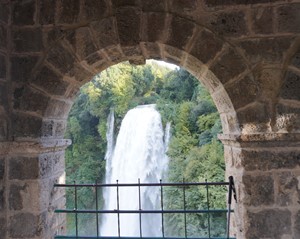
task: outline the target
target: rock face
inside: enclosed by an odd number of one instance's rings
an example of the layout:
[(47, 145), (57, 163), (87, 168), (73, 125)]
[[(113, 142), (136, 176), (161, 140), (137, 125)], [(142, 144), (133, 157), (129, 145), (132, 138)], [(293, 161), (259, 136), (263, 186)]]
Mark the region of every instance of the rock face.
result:
[(283, 1), (255, 0), (222, 1), (214, 0), (142, 0), (104, 0), (14, 1), (2, 0), (0, 4), (0, 235), (4, 238), (53, 238), (54, 233), (64, 228), (64, 219), (53, 217), (53, 208), (64, 204), (64, 191), (52, 189), (54, 182), (64, 177), (64, 148), (69, 144), (63, 138), (67, 117), (73, 101), (81, 85), (89, 81), (97, 73), (116, 63), (127, 60), (134, 64), (143, 64), (147, 58), (161, 59), (184, 67), (196, 76), (209, 90), (216, 104), (222, 120), (223, 132), (221, 138), (224, 144), (227, 175), (234, 175), (238, 189), (239, 199), (235, 212), (235, 232), (238, 238), (299, 238), (300, 234), (300, 187), (300, 151), (300, 40), (300, 4), (298, 0)]

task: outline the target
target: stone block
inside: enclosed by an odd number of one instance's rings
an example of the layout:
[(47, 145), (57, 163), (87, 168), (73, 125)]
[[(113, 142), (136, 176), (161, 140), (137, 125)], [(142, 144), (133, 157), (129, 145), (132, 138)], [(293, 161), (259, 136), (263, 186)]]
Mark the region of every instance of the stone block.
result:
[(11, 72), (12, 80), (15, 81), (19, 83), (27, 83), (31, 75), (33, 69), (38, 60), (38, 57), (32, 56), (19, 57), (15, 56), (16, 57), (11, 57), (11, 67), (12, 71)]
[(66, 118), (71, 108), (71, 107), (70, 103), (67, 103), (67, 102), (54, 99), (53, 99), (49, 102), (46, 113), (45, 115), (50, 118)]
[(13, 39), (13, 48), (15, 52), (39, 52), (43, 49), (42, 32), (40, 28), (26, 28), (22, 29), (15, 29), (12, 31)]
[(242, 11), (233, 11), (229, 12), (222, 12), (218, 14), (213, 15), (213, 16), (208, 18), (208, 22), (205, 24), (207, 24), (209, 29), (213, 29), (218, 35), (220, 35), (228, 37), (233, 37), (245, 35), (249, 32), (248, 31), (247, 26), (245, 18), (245, 13)]
[(5, 188), (4, 186), (0, 184), (0, 213), (3, 212), (6, 208), (5, 192)]
[(23, 157), (19, 156), (21, 157), (14, 157), (9, 160), (9, 179), (15, 179), (22, 180), (31, 179), (35, 179), (39, 178), (40, 173), (39, 170), (39, 161), (37, 157)]
[(56, 44), (56, 45), (52, 47), (48, 53), (47, 58), (46, 58), (48, 62), (52, 64), (55, 67), (62, 73), (64, 74), (70, 71), (73, 67), (75, 60), (75, 56), (67, 50), (64, 46), (60, 44)]
[(65, 121), (57, 121), (55, 124), (54, 132), (54, 136), (58, 138), (63, 138), (65, 133), (66, 128), (67, 126)]
[(1, 49), (6, 49), (7, 45), (7, 29), (4, 25), (0, 24), (0, 49), (3, 48)]
[(258, 97), (260, 93), (260, 91), (259, 87), (255, 81), (251, 78), (248, 76), (246, 76), (233, 84), (226, 86), (226, 90), (230, 98), (235, 109), (238, 109), (247, 105), (255, 101)]
[(2, 157), (0, 157), (0, 181), (4, 179), (5, 171), (5, 159)]
[(42, 135), (40, 136), (45, 137), (51, 137), (53, 136), (53, 132), (55, 125), (54, 127), (55, 122), (52, 120), (47, 120), (45, 121), (44, 119), (42, 127)]
[(76, 33), (76, 41), (75, 48), (78, 55), (83, 59), (97, 51), (97, 49), (93, 42), (91, 34), (89, 28), (85, 27), (84, 27), (77, 29), (75, 35)]
[(102, 19), (106, 14), (108, 9), (105, 0), (85, 0), (82, 7), (86, 19), (90, 21), (94, 21)]
[(96, 63), (104, 60), (105, 59), (96, 52), (90, 55), (86, 58), (85, 59), (86, 62), (90, 65), (92, 65)]
[(66, 92), (68, 85), (68, 83), (63, 81), (61, 76), (58, 75), (53, 71), (46, 67), (43, 67), (32, 80), (32, 84), (33, 83), (45, 90), (47, 92), (51, 94), (58, 95), (64, 95), (65, 91)]
[(283, 85), (281, 89), (280, 95), (283, 99), (298, 100), (299, 102), (300, 98), (300, 76), (297, 74), (290, 71), (286, 74)]
[(276, 187), (277, 192), (276, 197), (276, 204), (280, 206), (290, 206), (297, 205), (300, 201), (300, 188), (297, 186), (300, 185), (300, 177), (294, 173), (290, 172), (283, 172), (278, 174), (278, 181)]
[[(268, 3), (271, 1), (269, 0), (228, 0), (224, 1), (216, 0), (204, 0), (205, 4), (209, 7), (227, 6), (234, 5), (244, 5), (255, 4)], [(272, 2), (281, 1), (279, 0), (272, 0)]]
[(269, 34), (273, 32), (273, 8), (269, 7), (265, 8), (254, 8), (251, 14), (252, 18), (252, 29), (255, 33), (260, 34)]
[(7, 83), (4, 83), (0, 82), (0, 105), (5, 107), (6, 109), (8, 106), (8, 101), (7, 99), (8, 95), (7, 88)]
[(17, 137), (26, 138), (28, 137), (33, 138), (38, 138), (41, 136), (42, 118), (37, 117), (29, 115), (19, 113), (15, 113), (12, 117), (13, 133), (12, 131), (13, 137)]
[(204, 63), (206, 63), (210, 60), (214, 58), (217, 53), (221, 50), (223, 43), (223, 41), (217, 37), (217, 36), (212, 33), (207, 31), (208, 30), (203, 30), (194, 41), (194, 43), (190, 53), (192, 55)]
[(4, 238), (6, 238), (7, 229), (6, 224), (6, 218), (4, 218), (0, 217), (0, 235)]
[(23, 87), (19, 88), (16, 88), (14, 92), (14, 109), (15, 109), (34, 112), (38, 114), (43, 115), (47, 107), (48, 103), (50, 99), (47, 95), (31, 88), (27, 87)]
[(165, 24), (166, 15), (161, 13), (150, 13), (146, 15), (147, 19), (147, 25), (146, 30), (145, 39), (141, 39), (144, 41), (151, 42), (159, 42), (163, 40), (163, 37), (165, 33), (165, 28), (164, 30)]
[(13, 238), (33, 238), (40, 235), (40, 233), (41, 233), (39, 224), (40, 220), (40, 216), (29, 213), (20, 213), (10, 217), (9, 236)]
[(295, 54), (292, 59), (291, 64), (296, 67), (300, 69), (300, 47), (299, 49)]
[(165, 57), (169, 60), (168, 62), (176, 65), (180, 65), (181, 59), (183, 56), (183, 51), (177, 49), (177, 48), (172, 47), (165, 45), (167, 46), (164, 46), (165, 53)]
[(298, 211), (296, 215), (294, 221), (295, 219), (294, 225), (294, 229), (293, 227), (294, 231), (294, 234), (295, 238), (300, 238), (300, 211)]
[(171, 6), (173, 11), (180, 14), (185, 13), (191, 12), (196, 10), (197, 9), (197, 5), (199, 1), (195, 0), (172, 0)]
[(258, 207), (264, 205), (272, 205), (274, 202), (274, 181), (272, 177), (270, 175), (264, 174), (264, 176), (258, 176), (244, 175), (242, 181), (243, 179), (243, 183), (245, 191), (245, 197), (243, 201), (246, 205), (251, 206)]
[(40, 2), (39, 1), (39, 6), (40, 10), (39, 15), (39, 20), (40, 24), (45, 25), (49, 24), (53, 24), (54, 23), (55, 11), (55, 2), (57, 1), (49, 0), (44, 0)]
[(77, 63), (78, 64), (75, 64), (73, 68), (69, 73), (68, 75), (71, 77), (75, 77), (75, 80), (79, 82), (85, 82), (89, 81), (93, 78), (94, 74), (94, 73), (91, 72), (84, 67)]
[(299, 25), (300, 19), (300, 14), (299, 16), (300, 8), (300, 3), (291, 4), (293, 3), (289, 4), (287, 4), (282, 6), (277, 9), (278, 29), (279, 32), (290, 32), (299, 33), (300, 31), (300, 23)]
[(155, 43), (142, 43), (143, 48), (146, 49), (148, 57), (151, 59), (157, 59), (161, 60), (162, 59), (162, 55), (161, 54), (159, 45)]
[(5, 56), (0, 54), (0, 78), (6, 78), (6, 61)]
[(287, 210), (272, 209), (263, 210), (256, 213), (248, 212), (249, 228), (246, 234), (246, 238), (251, 239), (263, 238), (282, 239), (282, 236), (288, 234), (292, 239), (291, 230), (291, 212)]
[(140, 2), (142, 3), (142, 10), (146, 12), (163, 12), (165, 9), (165, 2), (160, 0), (147, 0), (149, 1), (144, 1)]
[(223, 84), (227, 82), (231, 79), (237, 76), (246, 70), (246, 65), (242, 62), (244, 62), (243, 58), (237, 53), (231, 49), (227, 51), (214, 63), (210, 69)]
[(80, 11), (80, 1), (78, 0), (58, 0), (57, 3), (59, 4), (60, 8), (60, 10), (58, 16), (58, 20), (57, 18), (58, 23), (67, 23), (71, 24), (77, 22), (79, 13)]
[(3, 140), (5, 141), (7, 139), (8, 133), (7, 135), (8, 131), (8, 127), (7, 118), (5, 117), (0, 117), (0, 141)]
[(3, 23), (7, 23), (8, 22), (9, 14), (10, 10), (9, 12), (9, 7), (8, 3), (0, 2), (0, 21), (5, 22)]
[(276, 127), (278, 131), (283, 132), (295, 132), (300, 131), (300, 108), (296, 107), (291, 106), (293, 105), (277, 104), (276, 109)]
[(100, 48), (105, 48), (112, 45), (117, 45), (118, 43), (118, 38), (114, 25), (114, 19), (112, 18), (108, 18), (104, 19), (100, 20), (102, 21), (93, 22), (90, 24), (91, 28), (94, 32), (95, 37), (99, 44)]
[(140, 1), (136, 0), (128, 0), (124, 1), (116, 0), (112, 0), (112, 4), (114, 8), (117, 8), (129, 6), (138, 6)]
[(193, 31), (196, 26), (192, 21), (186, 20), (186, 19), (174, 16), (171, 23), (169, 37), (167, 41), (167, 44), (171, 46), (175, 47), (184, 51), (186, 46), (193, 34)]
[(33, 25), (34, 23), (35, 10), (35, 6), (36, 4), (34, 0), (31, 0), (27, 1), (19, 1), (15, 2), (15, 5), (14, 5), (12, 18), (14, 26), (15, 25)]
[(141, 15), (141, 11), (136, 8), (130, 7), (121, 7), (123, 8), (118, 8), (116, 11), (116, 18), (119, 37), (121, 46), (131, 46), (138, 45), (141, 39), (140, 33)]
[(246, 40), (242, 41), (239, 43), (242, 49), (244, 50), (245, 54), (250, 61), (254, 63), (261, 62), (261, 61), (266, 62), (281, 62), (283, 57), (283, 54), (287, 51), (290, 46), (290, 42), (291, 42), (289, 37), (282, 37), (278, 38), (272, 38), (254, 39)]
[(23, 195), (27, 193), (27, 189), (28, 185), (26, 184), (21, 185), (17, 184), (11, 184), (9, 190), (9, 209), (12, 210), (22, 210), (24, 206), (22, 196)]

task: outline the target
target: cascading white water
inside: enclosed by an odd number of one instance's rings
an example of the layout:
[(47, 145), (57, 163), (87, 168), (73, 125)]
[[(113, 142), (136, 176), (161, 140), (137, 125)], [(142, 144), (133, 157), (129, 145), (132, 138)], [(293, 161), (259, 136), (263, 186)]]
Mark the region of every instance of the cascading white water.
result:
[[(155, 105), (146, 105), (137, 107), (129, 111), (123, 119), (111, 162), (108, 164), (106, 179), (106, 183), (116, 183), (116, 179), (120, 183), (137, 183), (139, 178), (141, 183), (157, 183), (162, 178), (167, 169), (168, 159), (165, 153), (166, 148), (160, 114), (155, 109)], [(143, 236), (150, 237), (161, 236), (161, 215), (151, 214), (142, 214), (141, 223), (141, 232), (140, 230), (140, 219), (138, 214), (120, 214), (120, 236), (138, 236), (142, 233)], [(137, 187), (119, 187), (119, 210), (139, 210), (139, 192)], [(141, 202), (141, 210), (152, 209), (160, 209), (160, 187), (140, 187)], [(104, 214), (99, 232), (103, 236), (118, 236), (118, 218), (116, 214)], [(107, 188), (104, 192), (104, 201), (105, 199), (104, 209), (109, 210), (117, 209), (117, 195), (116, 188)], [(166, 137), (165, 141), (168, 141)]]

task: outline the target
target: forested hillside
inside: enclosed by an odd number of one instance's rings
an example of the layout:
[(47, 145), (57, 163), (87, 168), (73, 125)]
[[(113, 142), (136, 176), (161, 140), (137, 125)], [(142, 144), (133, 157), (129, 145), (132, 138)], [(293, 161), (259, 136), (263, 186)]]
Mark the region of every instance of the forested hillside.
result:
[[(144, 66), (134, 66), (124, 63), (113, 66), (104, 71), (81, 89), (69, 116), (66, 137), (72, 139), (73, 143), (66, 152), (67, 183), (102, 182), (105, 174), (106, 124), (110, 109), (113, 108), (115, 113), (115, 129), (116, 135), (122, 119), (128, 110), (138, 105), (145, 104), (157, 104), (157, 108), (161, 113), (164, 125), (170, 121), (172, 125), (172, 137), (169, 144), (168, 155), (170, 159), (169, 172), (166, 177), (169, 182), (188, 181), (195, 182), (207, 180), (212, 181), (224, 181), (224, 170), (225, 170), (222, 145), (217, 139), (217, 134), (221, 132), (221, 125), (218, 113), (208, 93), (193, 76), (183, 69), (171, 70), (153, 62)], [(197, 188), (187, 194), (188, 208), (199, 207), (199, 202), (203, 201), (200, 207), (205, 208), (206, 190)], [(94, 208), (95, 202), (94, 191), (84, 189), (78, 202), (80, 208)], [(215, 208), (225, 207), (224, 190), (212, 189), (210, 193), (211, 200), (210, 207)], [(189, 229), (194, 235), (200, 232), (205, 233), (207, 221), (202, 214), (189, 219), (194, 226)], [(178, 197), (178, 189), (166, 190), (166, 201), (167, 207), (172, 208), (180, 207), (181, 203)], [(179, 233), (183, 233), (183, 220), (174, 214), (166, 218), (169, 229), (168, 233), (172, 235), (173, 225)], [(71, 192), (67, 194), (67, 204), (70, 209), (74, 206), (73, 196)], [(224, 219), (218, 215), (212, 219), (212, 223), (217, 225), (224, 224)], [(89, 229), (90, 223), (86, 223), (85, 228), (89, 231), (93, 230), (94, 225)], [(222, 229), (215, 229), (215, 236), (220, 235)], [(71, 216), (68, 221), (70, 226), (73, 222)], [(84, 221), (90, 221), (83, 217)]]

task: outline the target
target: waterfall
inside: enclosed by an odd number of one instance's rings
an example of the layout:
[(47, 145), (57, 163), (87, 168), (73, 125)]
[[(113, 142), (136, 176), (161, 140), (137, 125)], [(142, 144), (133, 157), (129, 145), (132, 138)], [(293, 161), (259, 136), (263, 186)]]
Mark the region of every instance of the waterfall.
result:
[(107, 129), (106, 134), (107, 144), (107, 148), (105, 156), (106, 164), (106, 174), (109, 175), (110, 175), (111, 167), (111, 162), (114, 149), (114, 111), (115, 110), (111, 109), (107, 121)]
[[(127, 112), (122, 122), (119, 134), (116, 143), (110, 166), (110, 171), (107, 172), (106, 179), (106, 183), (116, 183), (116, 179), (120, 183), (137, 183), (139, 178), (141, 183), (157, 183), (163, 176), (167, 169), (168, 159), (165, 154), (166, 147), (164, 141), (164, 134), (160, 115), (155, 109), (155, 105), (146, 105), (137, 107)], [(139, 192), (137, 187), (119, 187), (119, 209), (124, 210), (139, 210)], [(161, 227), (161, 215), (151, 214), (142, 214), (141, 219), (141, 231), (143, 236), (148, 237), (162, 236)], [(138, 214), (120, 214), (120, 236), (140, 236), (140, 219)], [(140, 190), (141, 199), (140, 203), (143, 210), (150, 209), (160, 209), (160, 187), (141, 187)], [(104, 214), (101, 220), (100, 232), (101, 236), (118, 236), (118, 219), (117, 214)], [(117, 195), (116, 188), (107, 188), (104, 192), (104, 209), (109, 210), (117, 209)]]

